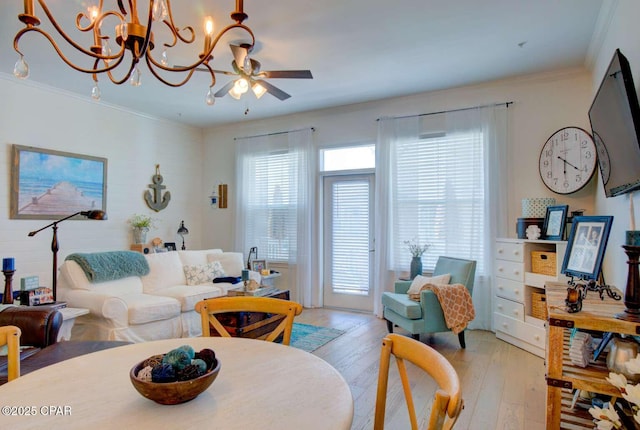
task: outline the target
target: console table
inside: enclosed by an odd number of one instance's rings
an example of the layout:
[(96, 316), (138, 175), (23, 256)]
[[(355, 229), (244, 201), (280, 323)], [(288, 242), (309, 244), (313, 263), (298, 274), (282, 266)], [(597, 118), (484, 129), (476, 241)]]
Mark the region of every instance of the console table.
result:
[(625, 307), (623, 301), (616, 301), (606, 296), (602, 301), (596, 292), (589, 292), (583, 302), (581, 312), (570, 313), (565, 310), (565, 299), (567, 295), (567, 284), (550, 282), (545, 285), (548, 316), (547, 357), (546, 361), (547, 399), (546, 404), (547, 416), (546, 429), (579, 428), (594, 429), (592, 418), (585, 408), (575, 407), (571, 410), (572, 393), (574, 389), (620, 397), (620, 391), (605, 380), (609, 372), (606, 365), (604, 353), (596, 363), (591, 363), (585, 368), (573, 365), (569, 357), (569, 338), (571, 329), (576, 328), (595, 331), (637, 335), (640, 330), (640, 324), (615, 318), (615, 314), (624, 311)]

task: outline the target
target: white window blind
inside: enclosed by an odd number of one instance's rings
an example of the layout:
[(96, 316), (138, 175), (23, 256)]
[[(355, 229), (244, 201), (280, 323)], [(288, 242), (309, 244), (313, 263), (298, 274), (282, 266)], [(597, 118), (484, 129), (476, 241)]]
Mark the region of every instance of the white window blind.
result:
[(400, 270), (408, 270), (411, 256), (404, 241), (417, 240), (431, 245), (423, 257), (424, 270), (429, 270), (434, 267), (438, 256), (443, 255), (462, 258), (471, 258), (478, 261), (478, 273), (485, 273), (479, 265), (483, 262), (484, 190), (483, 144), (482, 132), (469, 131), (422, 139), (400, 141), (396, 147), (395, 157), (397, 170), (394, 201), (398, 208), (393, 223), (396, 239), (393, 243), (394, 266)]
[(276, 151), (278, 152), (265, 153), (251, 157), (250, 164), (246, 178), (250, 182), (251, 198), (245, 200), (247, 205), (246, 229), (245, 233), (247, 242), (258, 245), (259, 257), (275, 262), (295, 261), (297, 224), (296, 220), (297, 170), (297, 158), (291, 153), (287, 151)]
[(332, 189), (332, 261), (331, 286), (335, 292), (357, 294), (369, 294), (370, 257), (369, 248), (370, 203), (369, 198), (369, 181), (365, 179), (353, 179), (334, 183)]

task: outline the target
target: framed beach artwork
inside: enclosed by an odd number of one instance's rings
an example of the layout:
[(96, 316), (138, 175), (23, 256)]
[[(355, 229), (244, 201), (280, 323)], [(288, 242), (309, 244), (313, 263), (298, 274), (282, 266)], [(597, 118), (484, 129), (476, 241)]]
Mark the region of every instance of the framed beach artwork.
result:
[(10, 219), (59, 219), (79, 211), (98, 210), (106, 211), (107, 158), (98, 157), (18, 145), (13, 145), (12, 154), (10, 205)]

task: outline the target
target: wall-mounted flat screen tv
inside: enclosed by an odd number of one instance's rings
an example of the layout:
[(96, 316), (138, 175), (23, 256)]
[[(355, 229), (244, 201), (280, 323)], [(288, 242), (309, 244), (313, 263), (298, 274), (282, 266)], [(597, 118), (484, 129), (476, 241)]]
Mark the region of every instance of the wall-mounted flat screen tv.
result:
[(640, 189), (640, 108), (628, 59), (617, 49), (613, 57), (590, 108), (589, 113), (593, 137), (597, 147), (600, 171), (605, 191), (607, 197), (612, 197)]

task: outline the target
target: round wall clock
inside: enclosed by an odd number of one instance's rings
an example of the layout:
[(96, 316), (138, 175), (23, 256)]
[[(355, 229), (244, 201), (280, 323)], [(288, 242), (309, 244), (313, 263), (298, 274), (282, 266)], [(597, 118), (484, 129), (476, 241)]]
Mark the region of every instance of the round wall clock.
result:
[(577, 127), (565, 127), (552, 134), (543, 146), (539, 159), (539, 172), (544, 183), (550, 190), (559, 194), (568, 194), (578, 191), (586, 185), (594, 174), (597, 161), (597, 153), (593, 139), (587, 131)]

